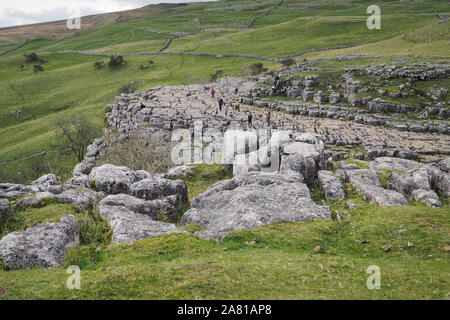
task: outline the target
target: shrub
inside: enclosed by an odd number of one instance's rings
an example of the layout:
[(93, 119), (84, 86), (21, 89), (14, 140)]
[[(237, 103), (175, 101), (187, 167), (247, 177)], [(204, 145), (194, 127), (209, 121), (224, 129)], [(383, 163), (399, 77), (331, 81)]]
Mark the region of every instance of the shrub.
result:
[(134, 93), (138, 88), (141, 84), (141, 82), (139, 81), (133, 80), (121, 86), (118, 90), (118, 94), (123, 94), (121, 93), (129, 94)]
[(110, 60), (108, 64), (109, 68), (114, 69), (115, 69), (123, 65), (125, 61), (124, 60), (123, 56), (119, 55), (112, 55), (111, 57), (110, 55)]
[(108, 225), (106, 221), (102, 219), (98, 210), (98, 209), (93, 211), (89, 210), (87, 213), (81, 214), (77, 216), (80, 229), (80, 243), (83, 245), (91, 245), (106, 244), (110, 243), (111, 237), (111, 230)]
[(263, 72), (266, 72), (267, 70), (267, 68), (264, 68), (264, 67), (263, 63), (254, 63), (249, 66), (250, 74), (253, 75), (257, 75)]
[(26, 60), (26, 62), (30, 63), (34, 62), (38, 62), (40, 60), (39, 56), (35, 53), (31, 53), (29, 54), (25, 54)]
[(33, 70), (36, 75), (39, 71), (40, 72), (44, 71), (44, 68), (40, 65), (34, 65)]
[(285, 68), (286, 66), (286, 68), (291, 66), (297, 63), (296, 62), (294, 59), (290, 58), (289, 59), (285, 59), (281, 61), (281, 63)]
[(95, 137), (99, 134), (100, 128), (91, 123), (85, 115), (74, 115), (69, 118), (65, 118), (57, 117), (55, 121), (59, 131), (58, 139), (62, 141), (63, 145), (68, 147), (68, 148), (77, 158), (79, 162), (83, 161), (87, 146), (92, 142)]
[(98, 61), (94, 63), (94, 68), (96, 69), (100, 69), (104, 67), (104, 61)]
[(111, 164), (119, 166), (125, 166), (133, 170), (145, 170), (153, 174), (156, 173), (166, 172), (172, 166), (171, 157), (171, 144), (162, 132), (152, 133), (148, 133), (143, 129), (133, 132), (128, 139), (113, 145), (108, 149), (106, 151), (105, 155), (98, 161), (97, 166), (104, 164)]
[(223, 70), (217, 70), (215, 73), (210, 75), (210, 77), (209, 81), (212, 82), (216, 81), (217, 80), (219, 76), (223, 74)]

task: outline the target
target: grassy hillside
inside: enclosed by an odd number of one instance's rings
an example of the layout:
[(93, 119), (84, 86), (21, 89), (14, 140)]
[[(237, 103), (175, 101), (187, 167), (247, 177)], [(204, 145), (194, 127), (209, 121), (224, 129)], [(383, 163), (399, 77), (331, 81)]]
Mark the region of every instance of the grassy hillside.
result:
[[(223, 75), (239, 75), (245, 73), (246, 67), (257, 60), (242, 58), (217, 58), (167, 55), (126, 57), (126, 66), (117, 71), (93, 69), (94, 62), (108, 59), (104, 58), (57, 52), (68, 50), (87, 50), (92, 52), (108, 54), (117, 53), (121, 54), (156, 51), (166, 43), (172, 32), (185, 33), (190, 35), (174, 39), (166, 51), (255, 54), (276, 57), (298, 53), (305, 50), (327, 48), (348, 45), (362, 45), (352, 48), (309, 54), (304, 57), (334, 56), (344, 53), (350, 53), (447, 55), (449, 41), (448, 24), (434, 25), (438, 20), (437, 11), (443, 16), (448, 15), (450, 5), (445, 1), (415, 1), (404, 3), (397, 1), (384, 1), (380, 3), (382, 14), (382, 29), (370, 31), (366, 29), (367, 5), (364, 1), (332, 1), (320, 0), (304, 2), (286, 0), (240, 1), (242, 0), (192, 4), (149, 14), (148, 8), (133, 12), (128, 18), (111, 24), (93, 25), (74, 35), (59, 39), (29, 36), (32, 41), (26, 45), (0, 57), (0, 176), (4, 180), (23, 182), (27, 180), (21, 173), (27, 165), (24, 161), (10, 162), (44, 150), (53, 151), (61, 148), (55, 140), (55, 127), (52, 120), (56, 115), (67, 116), (74, 113), (84, 113), (100, 125), (104, 106), (109, 103), (122, 85), (133, 80), (140, 81), (140, 89), (158, 85), (179, 84), (206, 82), (215, 70), (224, 70)], [(33, 63), (26, 64), (24, 54), (36, 52), (47, 61), (43, 66), (45, 70), (37, 74), (33, 73)], [(74, 158), (66, 155), (62, 158), (51, 152), (47, 156), (48, 162), (62, 164), (62, 174), (67, 173), (75, 162)], [(140, 70), (139, 66), (147, 63), (150, 58), (155, 62), (149, 69)], [(18, 45), (9, 41), (0, 43), (2, 50)], [(281, 68), (279, 63), (264, 62), (269, 69)]]
[[(351, 201), (360, 205), (357, 209), (347, 209), (344, 201), (328, 202), (333, 212), (339, 211), (342, 221), (320, 220), (303, 223), (280, 223), (252, 230), (231, 233), (223, 241), (203, 240), (191, 234), (170, 235), (140, 241), (131, 244), (109, 245), (109, 232), (104, 223), (68, 205), (49, 203), (45, 206), (16, 213), (6, 224), (7, 231), (20, 230), (40, 222), (57, 220), (64, 214), (76, 215), (81, 226), (82, 246), (69, 250), (63, 267), (50, 270), (36, 269), (17, 271), (0, 271), (0, 299), (254, 299), (448, 299), (450, 273), (448, 269), (449, 231), (448, 202), (440, 209), (433, 209), (422, 206), (383, 208), (368, 203), (360, 197), (347, 185), (347, 193)], [(186, 178), (190, 199), (217, 181), (227, 177), (219, 166), (202, 165), (195, 174)], [(66, 287), (67, 276), (66, 267), (77, 264), (81, 269), (81, 290), (70, 291)], [(381, 270), (381, 290), (370, 290), (366, 287), (367, 267), (377, 265)], [(314, 191), (314, 199), (320, 203), (324, 196), (318, 191)], [(191, 225), (185, 228), (191, 232), (198, 230), (198, 226)], [(317, 245), (324, 249), (322, 253), (314, 252)]]

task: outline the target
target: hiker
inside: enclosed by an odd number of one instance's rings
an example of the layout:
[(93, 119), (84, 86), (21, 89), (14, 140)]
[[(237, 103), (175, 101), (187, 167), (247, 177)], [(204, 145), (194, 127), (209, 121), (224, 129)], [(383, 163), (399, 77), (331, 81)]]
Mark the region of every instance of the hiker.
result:
[(238, 94), (239, 90), (238, 86), (237, 88), (236, 86), (235, 92), (236, 96)]
[(215, 97), (215, 90), (213, 89), (211, 89), (211, 95), (214, 100)]
[(274, 78), (274, 84), (278, 84), (277, 83), (280, 79), (279, 75), (277, 73)]
[(269, 111), (266, 115), (267, 125), (270, 126), (271, 122), (271, 112)]
[(224, 101), (221, 97), (218, 101), (219, 109), (220, 113), (222, 110), (222, 106), (224, 105)]
[(248, 120), (248, 126), (251, 127), (252, 127), (252, 119), (253, 117), (251, 113), (249, 111)]

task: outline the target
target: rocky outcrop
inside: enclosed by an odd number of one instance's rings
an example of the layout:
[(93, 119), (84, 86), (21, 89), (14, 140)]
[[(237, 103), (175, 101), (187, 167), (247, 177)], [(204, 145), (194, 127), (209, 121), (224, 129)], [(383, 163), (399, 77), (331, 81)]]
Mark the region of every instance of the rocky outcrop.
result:
[(154, 220), (159, 219), (158, 215), (163, 215), (171, 218), (175, 210), (175, 206), (177, 202), (177, 196), (172, 196), (165, 198), (162, 200), (151, 200), (149, 201), (133, 197), (134, 196), (123, 194), (116, 195), (110, 195), (105, 198), (100, 202), (100, 206), (109, 206), (124, 207), (129, 210), (133, 212), (146, 215), (150, 217)]
[(450, 173), (450, 157), (440, 161), (437, 165), (437, 167), (441, 170), (445, 172)]
[(339, 178), (329, 171), (322, 170), (318, 172), (318, 179), (320, 187), (323, 192), (328, 200), (343, 200), (345, 197), (345, 192), (342, 184)]
[(111, 206), (104, 203), (100, 205), (100, 213), (102, 218), (106, 220), (113, 231), (111, 242), (114, 244), (125, 242), (132, 242), (143, 239), (173, 233), (182, 233), (183, 231), (172, 224), (153, 220), (150, 216), (133, 212), (124, 206)]
[(324, 167), (323, 157), (322, 153), (318, 151), (316, 145), (303, 142), (295, 142), (284, 147), (281, 159), (280, 172), (293, 171), (302, 174), (308, 185), (312, 185), (317, 177), (317, 172)]
[(151, 179), (145, 179), (135, 183), (130, 186), (129, 190), (129, 194), (135, 197), (142, 199), (149, 200), (153, 200), (158, 199), (169, 196), (179, 196), (180, 201), (184, 202), (188, 202), (187, 188), (186, 183), (182, 180), (172, 180), (160, 178), (153, 178)]
[(417, 201), (422, 202), (426, 205), (430, 207), (441, 207), (442, 205), (436, 193), (432, 190), (417, 189), (412, 192), (411, 196)]
[(405, 159), (390, 157), (380, 157), (375, 159), (369, 163), (369, 169), (375, 171), (379, 171), (383, 169), (385, 170), (400, 171), (405, 171), (419, 168), (424, 165), (420, 163), (415, 161)]
[(3, 237), (0, 241), (0, 258), (5, 264), (7, 269), (25, 269), (35, 267), (39, 267), (50, 268), (62, 265), (65, 254), (66, 248), (73, 248), (79, 246), (79, 232), (77, 220), (71, 215), (64, 215), (60, 222), (51, 223), (47, 222), (29, 228), (24, 231), (11, 233)]
[(237, 230), (256, 228), (267, 224), (284, 221), (304, 221), (319, 218), (326, 218), (331, 219), (331, 214), (328, 206), (318, 206), (311, 200), (309, 190), (299, 177), (293, 175), (252, 173), (238, 176), (232, 179), (218, 182), (192, 201), (192, 209), (186, 212), (181, 221), (181, 225), (196, 224), (203, 226), (205, 230), (198, 232), (198, 235), (205, 237), (220, 238), (229, 232)]
[(414, 190), (422, 189), (425, 190), (431, 190), (431, 178), (426, 169), (422, 168), (415, 169), (409, 170), (403, 173), (399, 173), (393, 172), (389, 175), (389, 179), (387, 184), (387, 188), (398, 191), (405, 195), (410, 196)]
[(94, 208), (97, 202), (102, 195), (101, 194), (91, 190), (82, 188), (77, 188), (75, 189), (70, 189), (65, 191), (60, 194), (54, 195), (53, 198), (60, 201), (76, 206), (80, 207), (85, 210), (92, 209)]
[(346, 178), (356, 189), (361, 196), (367, 200), (373, 203), (378, 203), (381, 207), (394, 206), (405, 205), (409, 205), (409, 203), (404, 196), (400, 193), (393, 190), (387, 190), (382, 187), (377, 174), (373, 171), (365, 169), (361, 169), (357, 170), (350, 170), (345, 172)]
[(167, 173), (162, 176), (165, 178), (171, 178), (175, 177), (184, 176), (194, 173), (196, 170), (194, 167), (186, 165), (182, 165), (180, 166), (174, 167), (170, 169)]
[(126, 167), (120, 167), (108, 164), (106, 164), (99, 167), (94, 167), (89, 175), (89, 180), (92, 186), (95, 186), (96, 190), (105, 192), (108, 194), (113, 194), (126, 193), (129, 191), (130, 187), (137, 179), (135, 172)]
[(435, 192), (431, 188), (431, 177), (428, 171), (424, 168), (415, 169), (409, 170), (403, 173), (398, 173), (394, 172), (390, 174), (387, 186), (387, 188), (395, 190), (403, 194), (408, 197), (424, 203), (428, 206), (437, 207), (441, 206), (439, 199)]

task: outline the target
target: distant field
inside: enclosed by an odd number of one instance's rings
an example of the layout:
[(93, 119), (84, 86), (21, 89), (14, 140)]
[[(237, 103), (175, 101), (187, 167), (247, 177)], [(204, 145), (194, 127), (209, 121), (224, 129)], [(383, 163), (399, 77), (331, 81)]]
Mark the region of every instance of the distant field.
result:
[[(56, 141), (53, 120), (56, 115), (67, 116), (74, 113), (85, 113), (100, 127), (105, 106), (110, 103), (120, 87), (131, 80), (141, 81), (140, 89), (156, 86), (207, 82), (211, 74), (223, 69), (223, 75), (243, 75), (249, 64), (260, 61), (246, 58), (218, 58), (181, 55), (162, 55), (125, 57), (126, 65), (116, 72), (108, 69), (94, 70), (93, 63), (102, 60), (107, 62), (108, 58), (57, 52), (67, 50), (77, 50), (108, 54), (123, 54), (156, 51), (163, 47), (174, 32), (190, 34), (173, 40), (166, 51), (213, 53), (218, 54), (231, 53), (250, 54), (277, 57), (293, 54), (312, 49), (321, 49), (349, 45), (360, 45), (355, 47), (307, 54), (300, 58), (333, 57), (344, 54), (367, 53), (386, 55), (412, 54), (417, 55), (449, 55), (449, 23), (435, 25), (439, 20), (437, 13), (444, 17), (450, 13), (450, 5), (445, 1), (414, 1), (403, 3), (396, 1), (380, 1), (382, 13), (382, 29), (370, 31), (366, 29), (366, 1), (320, 0), (306, 2), (265, 0), (259, 2), (239, 0), (192, 4), (170, 8), (166, 6), (151, 6), (123, 13), (104, 15), (83, 19), (88, 27), (75, 34), (56, 36), (43, 30), (53, 24), (12, 29), (0, 32), (0, 52), (14, 48), (27, 37), (32, 41), (21, 48), (0, 56), (0, 178), (14, 181), (25, 182), (20, 173), (27, 161), (17, 161), (8, 165), (1, 164), (44, 150), (55, 150), (60, 147)], [(33, 73), (33, 64), (25, 62), (24, 54), (35, 52), (48, 61), (42, 65), (45, 70), (37, 75)], [(68, 155), (62, 160), (52, 153), (48, 155), (49, 161), (61, 163), (69, 170), (76, 161)], [(270, 69), (280, 69), (282, 64), (262, 61)], [(141, 70), (139, 66), (147, 64), (150, 59), (154, 62), (149, 69)], [(10, 36), (15, 32), (21, 36)]]

